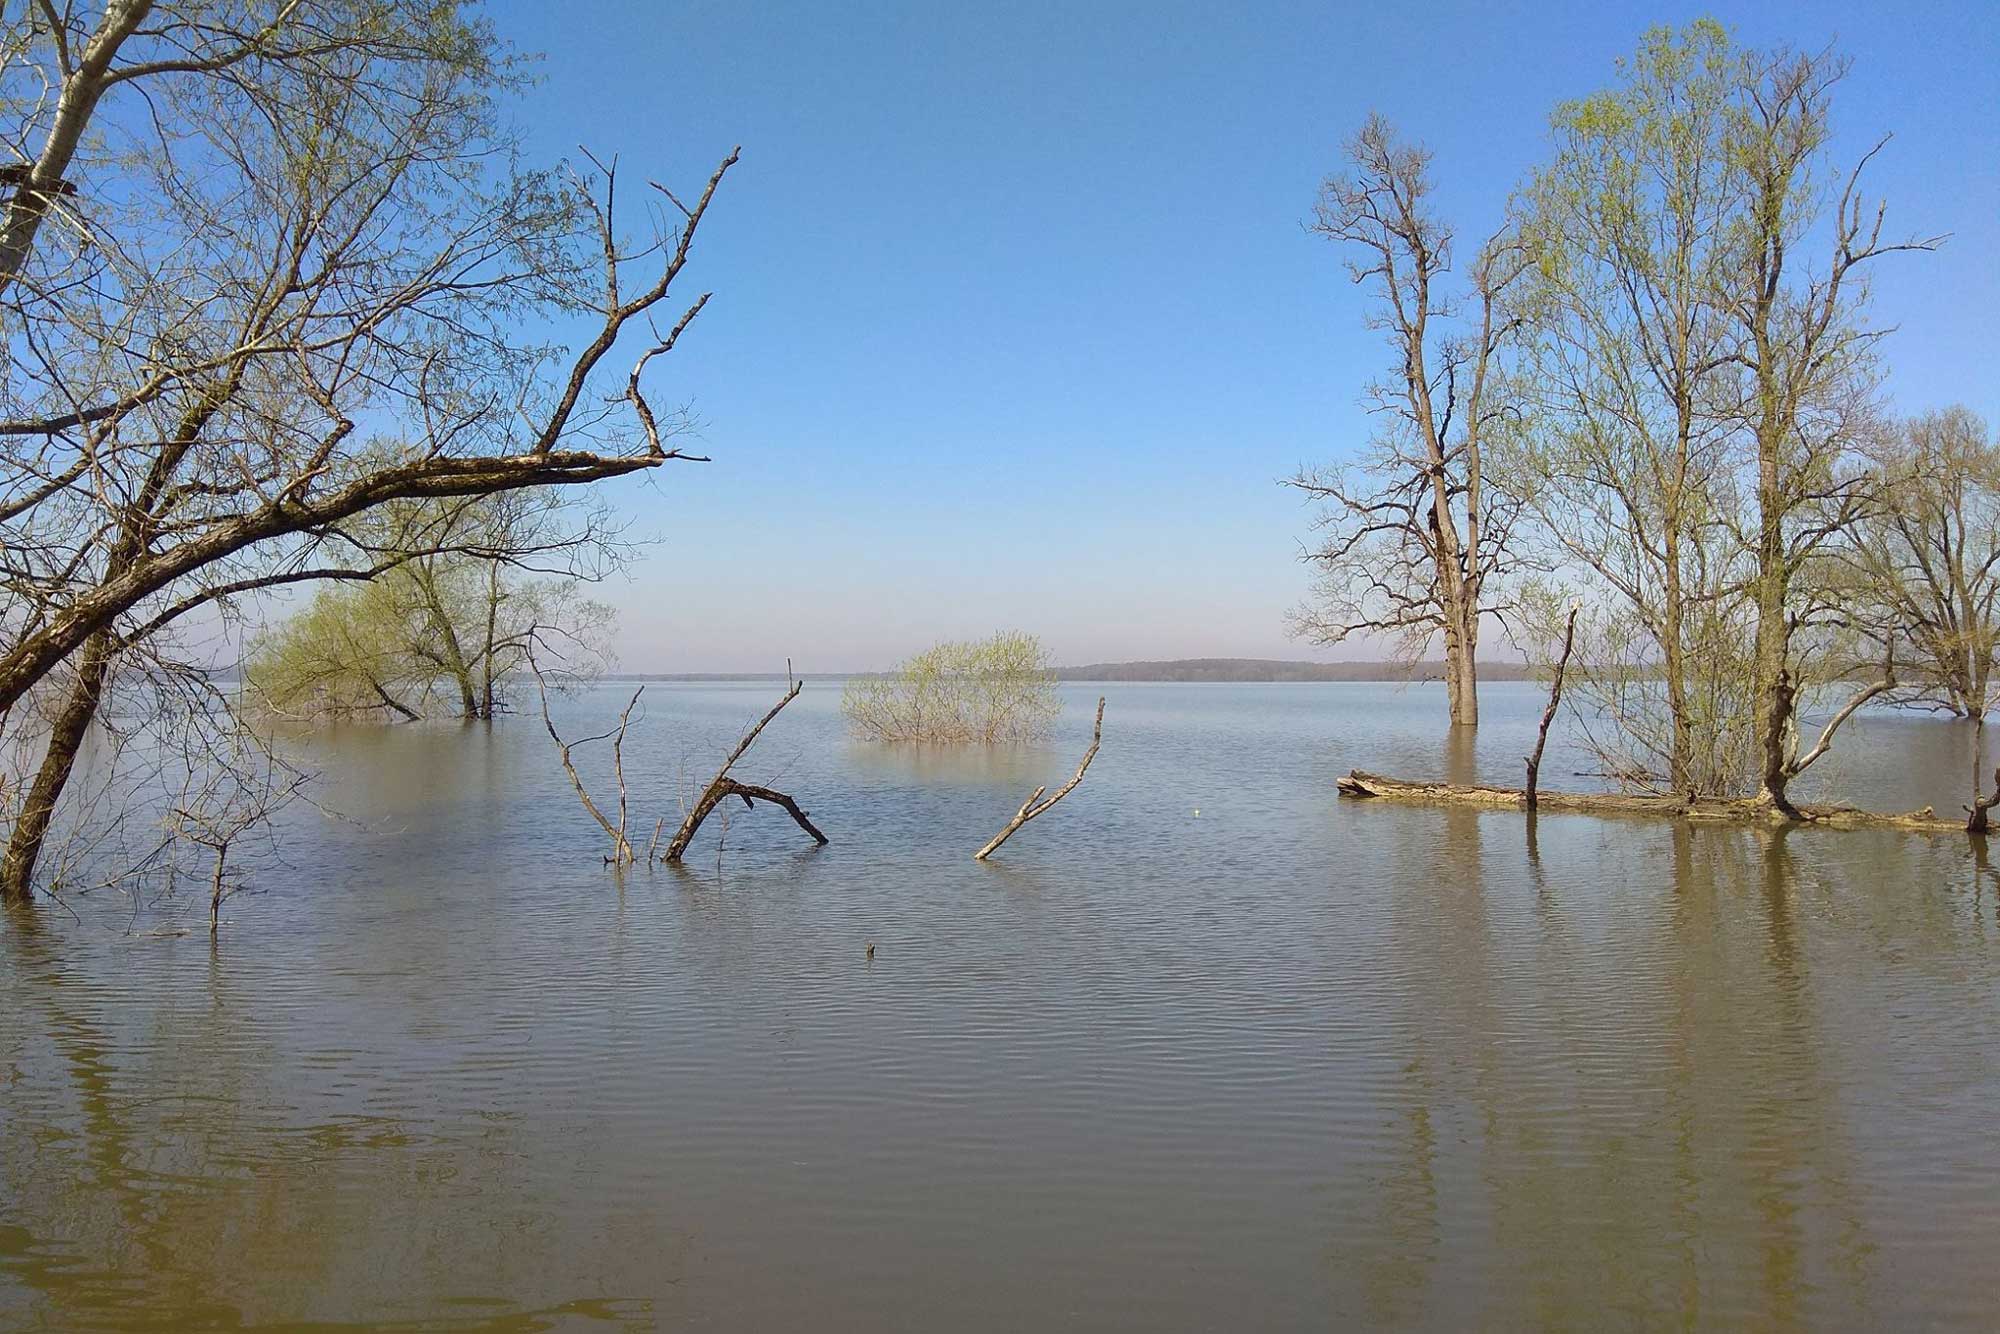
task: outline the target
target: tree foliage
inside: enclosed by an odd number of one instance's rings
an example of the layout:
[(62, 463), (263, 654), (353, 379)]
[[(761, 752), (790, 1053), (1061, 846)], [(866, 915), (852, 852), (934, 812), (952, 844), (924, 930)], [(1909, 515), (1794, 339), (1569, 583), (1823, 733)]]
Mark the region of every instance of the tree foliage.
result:
[(525, 579), (499, 562), (458, 555), (414, 561), (366, 583), (323, 585), (307, 607), (257, 642), (245, 665), (245, 682), (256, 705), (281, 716), (309, 718), (427, 717), (491, 718), (510, 707), (510, 691), (522, 682), (530, 651), (540, 642), (546, 657), (561, 655), (562, 671), (550, 675), (571, 682), (597, 675), (608, 661), (616, 614), (609, 606), (584, 598), (576, 580)]
[(476, 498), (447, 505), (405, 503), (385, 506), (372, 517), (371, 537), (385, 557), (401, 559), (366, 582), (340, 581), (321, 588), (303, 610), (255, 639), (244, 668), (251, 698), (261, 710), (302, 718), (387, 716), (411, 720), (446, 713), (465, 719), (490, 719), (509, 707), (509, 693), (537, 650), (551, 679), (567, 685), (596, 676), (610, 660), (616, 611), (585, 596), (586, 585), (622, 562), (627, 546), (605, 510), (551, 490)]
[(910, 741), (955, 744), (990, 744), (1036, 740), (1045, 735), (1062, 708), (1049, 654), (1035, 637), (1020, 632), (1001, 632), (983, 641), (943, 642), (908, 659), (887, 676), (856, 678), (847, 684), (841, 706), (853, 732), (864, 739), (894, 742)]
[(1995, 662), (2000, 653), (2000, 448), (1979, 416), (1959, 405), (1909, 419), (1874, 452), (1880, 502), (1855, 529), (1845, 551), (1853, 577), (1845, 604), (1867, 635), (1894, 655), (1902, 670), (1896, 702), (1940, 710), (1981, 723), (1996, 704)]
[[(1892, 664), (1869, 665), (1842, 569), (1855, 533), (1883, 495), (1869, 450), (1882, 431), (1874, 350), (1884, 332), (1867, 322), (1867, 271), (1881, 256), (1936, 244), (1884, 238), (1885, 207), (1865, 205), (1860, 179), (1874, 148), (1846, 167), (1832, 160), (1829, 108), (1848, 63), (1834, 53), (1742, 49), (1715, 22), (1649, 32), (1614, 88), (1557, 108), (1554, 156), (1519, 196), (1519, 235), (1531, 267), (1511, 297), (1521, 322), (1523, 427), (1504, 469), (1532, 511), (1560, 576), (1527, 632), (1549, 641), (1570, 601), (1584, 601), (1575, 696), (1593, 747), (1621, 782), (1680, 795), (1754, 790), (1775, 809), (1791, 811), (1787, 785), (1828, 752), (1835, 731), (1860, 705), (1897, 687)], [(1864, 680), (1813, 739), (1799, 726), (1803, 704), (1860, 676)]]

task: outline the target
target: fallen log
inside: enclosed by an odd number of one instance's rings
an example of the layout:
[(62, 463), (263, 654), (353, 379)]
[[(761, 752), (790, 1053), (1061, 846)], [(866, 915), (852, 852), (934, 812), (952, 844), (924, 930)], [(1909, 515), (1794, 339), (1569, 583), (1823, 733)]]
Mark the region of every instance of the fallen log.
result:
[[(1619, 793), (1585, 793), (1541, 790), (1536, 795), (1534, 807), (1538, 812), (1566, 812), (1606, 816), (1665, 817), (1715, 823), (1758, 823), (1783, 826), (1819, 826), (1838, 829), (1882, 828), (1934, 834), (1964, 834), (1966, 821), (1941, 817), (1930, 807), (1906, 813), (1874, 812), (1851, 806), (1797, 805), (1798, 818), (1793, 818), (1772, 805), (1752, 798), (1701, 797), (1696, 799)], [(1529, 809), (1528, 795), (1523, 789), (1400, 779), (1354, 770), (1336, 783), (1342, 797), (1405, 803), (1499, 809)]]

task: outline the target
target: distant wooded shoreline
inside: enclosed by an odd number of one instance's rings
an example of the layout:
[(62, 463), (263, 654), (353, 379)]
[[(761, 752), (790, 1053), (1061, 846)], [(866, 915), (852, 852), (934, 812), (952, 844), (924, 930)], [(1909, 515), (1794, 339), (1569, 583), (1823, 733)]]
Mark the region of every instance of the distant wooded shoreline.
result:
[[(1379, 661), (1326, 663), (1242, 658), (1197, 658), (1176, 660), (1097, 663), (1053, 669), (1058, 680), (1072, 682), (1390, 682), (1401, 683), (1443, 680), (1444, 665), (1440, 662), (1400, 663)], [(639, 681), (763, 681), (784, 678), (778, 673), (620, 673), (608, 679)], [(1481, 663), (1481, 678), (1493, 681), (1535, 680), (1535, 670), (1526, 664)], [(838, 680), (879, 675), (883, 673), (801, 673), (801, 680)]]

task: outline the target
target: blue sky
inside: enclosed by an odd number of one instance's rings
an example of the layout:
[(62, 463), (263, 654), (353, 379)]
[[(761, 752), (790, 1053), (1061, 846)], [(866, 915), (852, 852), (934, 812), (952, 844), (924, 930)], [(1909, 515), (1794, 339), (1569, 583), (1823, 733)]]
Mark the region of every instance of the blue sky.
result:
[(1943, 252), (1885, 262), (1876, 278), (1876, 316), (1900, 328), (1886, 346), (1892, 401), (1906, 411), (1962, 400), (2000, 422), (2000, 46), (1987, 5), (1738, 4), (1702, 7), (1589, 4), (1292, 5), (624, 3), (500, 3), (488, 10), (504, 36), (547, 59), (518, 116), (537, 157), (618, 153), (624, 170), (695, 188), (731, 144), (744, 145), (682, 282), (716, 296), (662, 373), (657, 398), (692, 402), (712, 464), (681, 466), (615, 498), (663, 543), (606, 594), (621, 610), (623, 667), (651, 671), (877, 668), (941, 638), (1020, 628), (1040, 634), (1062, 662), (1192, 656), (1373, 657), (1376, 645), (1319, 651), (1285, 639), (1282, 614), (1306, 588), (1297, 552), (1309, 515), (1275, 482), (1304, 462), (1335, 461), (1367, 440), (1358, 393), (1385, 358), (1335, 250), (1300, 227), (1346, 136), (1375, 108), (1435, 149), (1440, 207), (1467, 237), (1497, 225), (1510, 190), (1544, 154), (1547, 114), (1557, 100), (1605, 86), (1646, 25), (1714, 13), (1750, 43), (1838, 44), (1856, 63), (1835, 104), (1843, 151), (1895, 133), (1872, 178), (1898, 230), (1954, 233)]

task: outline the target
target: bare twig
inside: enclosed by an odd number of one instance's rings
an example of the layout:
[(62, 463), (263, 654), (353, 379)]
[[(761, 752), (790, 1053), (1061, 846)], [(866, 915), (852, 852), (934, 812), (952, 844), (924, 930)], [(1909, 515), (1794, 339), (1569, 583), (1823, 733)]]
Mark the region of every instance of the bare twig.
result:
[(1035, 789), (1004, 828), (974, 854), (975, 860), (984, 861), (1025, 824), (1043, 814), (1078, 786), (1099, 749), (1105, 700), (1100, 696), (1096, 711), (1092, 741), (1071, 778), (1051, 795), (1042, 801), (1045, 785)]
[[(543, 722), (557, 748), (560, 761), (585, 809), (612, 840), (613, 855), (605, 859), (607, 864), (626, 865), (636, 860), (634, 850), (626, 835), (627, 792), (622, 767), (622, 743), (629, 725), (630, 715), (644, 691), (644, 685), (637, 688), (619, 716), (617, 726), (610, 731), (572, 743), (564, 741), (553, 724), (548, 705), (546, 679), (532, 653), (527, 662), (537, 682)], [(614, 773), (619, 792), (618, 819), (615, 825), (593, 801), (574, 764), (572, 754), (575, 747), (606, 739), (612, 739)]]

